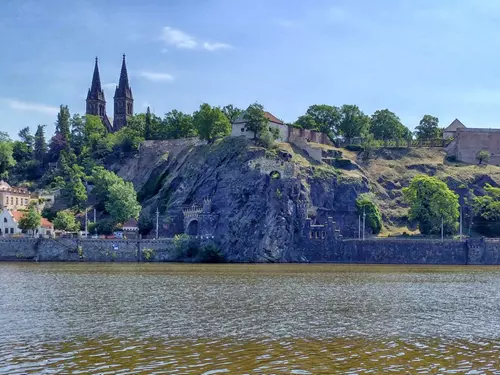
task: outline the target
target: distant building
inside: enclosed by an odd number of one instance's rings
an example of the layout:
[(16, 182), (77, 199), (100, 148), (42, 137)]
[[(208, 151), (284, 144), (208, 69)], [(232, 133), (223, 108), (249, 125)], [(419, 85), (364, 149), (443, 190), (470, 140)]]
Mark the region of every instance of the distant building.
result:
[[(4, 208), (0, 213), (0, 236), (13, 235), (18, 235), (24, 232), (17, 226), (20, 220), (27, 211), (9, 210)], [(52, 223), (46, 219), (42, 217), (40, 225), (35, 231), (35, 235), (51, 236), (54, 232), (54, 227)]]
[(91, 87), (88, 91), (86, 102), (86, 114), (91, 115), (99, 116), (109, 132), (113, 132), (117, 131), (127, 124), (128, 117), (133, 115), (133, 97), (131, 88), (129, 84), (128, 75), (125, 58), (125, 55), (123, 55), (122, 65), (118, 85), (115, 90), (114, 101), (114, 115), (113, 120), (109, 118), (106, 111), (106, 102), (104, 92), (102, 89), (98, 64), (98, 58), (95, 59), (95, 64)]
[(476, 157), (479, 152), (485, 150), (490, 153), (490, 159), (488, 163), (494, 165), (500, 165), (500, 129), (472, 128), (458, 128), (453, 141), (448, 145), (446, 149), (448, 157), (452, 156), (458, 161), (473, 164), (479, 163)]
[(134, 219), (132, 218), (125, 223), (124, 223), (122, 228), (123, 230), (123, 234), (128, 238), (138, 238), (139, 231), (138, 222)]
[[(281, 142), (289, 142), (294, 143), (298, 140), (317, 143), (332, 145), (332, 143), (327, 134), (312, 130), (298, 128), (288, 125), (269, 112), (264, 112), (265, 116), (268, 121), (269, 131), (273, 128), (278, 129), (279, 133), (279, 138), (277, 139)], [(254, 133), (247, 128), (247, 121), (245, 118), (245, 111), (232, 123), (232, 129), (231, 136), (244, 136), (248, 138), (254, 138)]]
[(31, 199), (31, 195), (26, 188), (11, 187), (6, 181), (0, 180), (0, 208), (3, 209), (13, 210), (14, 209), (25, 209), (29, 206)]
[(457, 130), (460, 129), (465, 129), (466, 127), (460, 120), (456, 119), (448, 126), (448, 127), (443, 130), (443, 139), (446, 139), (455, 138)]

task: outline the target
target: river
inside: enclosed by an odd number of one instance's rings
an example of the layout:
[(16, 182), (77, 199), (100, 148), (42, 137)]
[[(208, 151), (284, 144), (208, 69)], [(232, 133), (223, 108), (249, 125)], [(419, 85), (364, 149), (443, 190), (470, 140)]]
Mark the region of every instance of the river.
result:
[(465, 374), (500, 373), (500, 267), (363, 266), (335, 265), (215, 265), (67, 263), (1, 263), (0, 271), (0, 374), (248, 374)]

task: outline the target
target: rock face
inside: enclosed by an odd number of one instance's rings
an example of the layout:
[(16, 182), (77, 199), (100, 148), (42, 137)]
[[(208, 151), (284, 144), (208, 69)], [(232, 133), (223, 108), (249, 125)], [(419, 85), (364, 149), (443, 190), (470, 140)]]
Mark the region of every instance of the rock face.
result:
[(250, 141), (244, 138), (229, 137), (212, 144), (204, 145), (194, 141), (176, 144), (174, 148), (166, 145), (162, 149), (158, 146), (147, 152), (141, 151), (135, 160), (128, 161), (118, 169), (118, 174), (134, 183), (143, 207), (143, 215), (153, 219), (157, 207), (160, 213), (160, 235), (169, 236), (186, 232), (183, 209), (193, 205), (203, 205), (204, 200), (211, 199), (212, 232), (228, 260), (239, 262), (301, 261), (301, 242), (305, 240), (302, 231), (308, 208), (312, 223), (324, 224), (328, 217), (332, 217), (343, 235), (351, 238), (357, 229), (358, 221), (355, 202), (358, 194), (369, 191), (367, 180), (356, 176), (347, 178), (332, 167), (318, 164), (301, 164), (288, 154), (253, 146)]

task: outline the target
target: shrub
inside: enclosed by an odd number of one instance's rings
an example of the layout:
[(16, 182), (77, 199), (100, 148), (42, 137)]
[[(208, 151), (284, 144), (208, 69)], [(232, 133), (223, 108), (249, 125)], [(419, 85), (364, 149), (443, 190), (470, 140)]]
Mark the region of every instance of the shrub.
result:
[(375, 203), (370, 195), (367, 194), (363, 194), (358, 197), (356, 201), (356, 205), (358, 210), (358, 214), (361, 215), (366, 214), (366, 222), (371, 229), (374, 234), (379, 234), (381, 231), (383, 225), (382, 218), (379, 207)]
[(340, 168), (348, 169), (349, 168), (352, 166), (352, 163), (350, 159), (338, 158), (336, 158), (335, 161), (335, 167)]

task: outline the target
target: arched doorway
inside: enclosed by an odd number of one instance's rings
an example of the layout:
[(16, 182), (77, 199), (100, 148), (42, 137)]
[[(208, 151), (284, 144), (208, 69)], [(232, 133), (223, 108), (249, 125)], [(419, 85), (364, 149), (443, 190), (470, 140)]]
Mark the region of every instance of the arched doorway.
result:
[(190, 221), (186, 230), (186, 234), (195, 236), (198, 235), (198, 220), (193, 220), (191, 221)]

